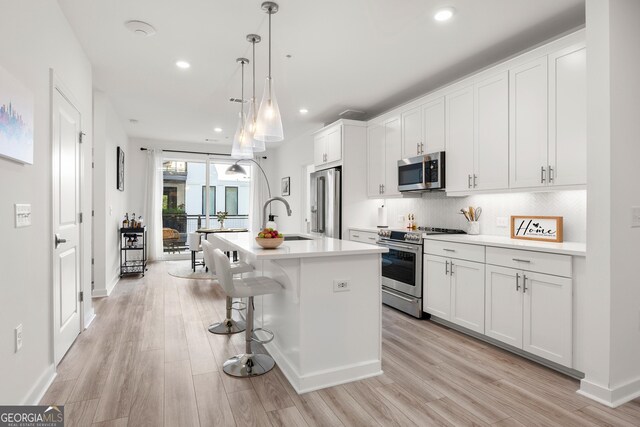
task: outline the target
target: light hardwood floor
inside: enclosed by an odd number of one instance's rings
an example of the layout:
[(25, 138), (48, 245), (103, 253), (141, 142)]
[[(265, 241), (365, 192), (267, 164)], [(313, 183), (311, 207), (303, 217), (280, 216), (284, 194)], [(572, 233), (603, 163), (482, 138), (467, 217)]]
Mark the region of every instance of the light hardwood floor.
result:
[(513, 426), (636, 426), (640, 425), (640, 398), (613, 411), (576, 394), (577, 381), (474, 339), (428, 321), (413, 319), (387, 307), (383, 308), (383, 376), (298, 396), (277, 368), (263, 376), (250, 379), (235, 379), (224, 374), (220, 368), (225, 359), (243, 350), (243, 333), (229, 337), (210, 334), (205, 327), (224, 315), (224, 296), (216, 282), (179, 279), (169, 276), (165, 263), (154, 263), (145, 278), (121, 280), (110, 297), (94, 300), (97, 319), (76, 341), (58, 368), (58, 376), (42, 400), (41, 404), (65, 404), (68, 426), (246, 426), (410, 426), (478, 425)]

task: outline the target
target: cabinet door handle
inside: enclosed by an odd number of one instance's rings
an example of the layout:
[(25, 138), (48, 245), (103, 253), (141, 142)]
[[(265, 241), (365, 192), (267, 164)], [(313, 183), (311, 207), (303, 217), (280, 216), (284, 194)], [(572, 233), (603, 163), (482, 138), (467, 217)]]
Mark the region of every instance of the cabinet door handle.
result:
[(356, 238), (359, 238), (361, 236), (356, 234), (355, 234), (351, 235)]
[(546, 179), (545, 177), (545, 173), (546, 171), (544, 166), (541, 166), (541, 183), (545, 183)]
[(453, 276), (454, 270), (453, 272), (453, 268), (454, 266), (453, 261), (451, 261), (450, 264), (450, 276)]
[(512, 258), (512, 260), (516, 262), (531, 263), (531, 261), (529, 260), (516, 258)]
[(421, 154), (424, 154), (424, 145), (421, 141), (420, 146), (420, 150)]
[(552, 183), (554, 178), (553, 173), (553, 169), (549, 164), (548, 169), (549, 173), (548, 174), (548, 179), (549, 183)]
[(472, 179), (471, 175), (468, 175), (468, 188), (471, 188), (471, 179)]
[(473, 188), (476, 188), (477, 184), (476, 185), (477, 176), (475, 173), (473, 176)]
[(443, 247), (443, 251), (450, 252), (456, 252), (454, 249), (444, 248)]
[(416, 152), (419, 156), (420, 152), (420, 143), (416, 143)]
[(448, 264), (449, 266), (449, 261), (447, 261), (449, 260), (445, 261), (445, 275), (449, 275), (449, 269)]
[(523, 293), (526, 293), (527, 289), (526, 283), (527, 279), (527, 278), (526, 274), (523, 274)]
[(369, 240), (376, 240), (376, 238), (374, 237), (368, 237)]
[(382, 194), (386, 193), (385, 192), (385, 186), (386, 185), (382, 184)]
[(516, 291), (519, 291), (520, 289), (519, 279), (520, 277), (519, 273), (516, 273)]

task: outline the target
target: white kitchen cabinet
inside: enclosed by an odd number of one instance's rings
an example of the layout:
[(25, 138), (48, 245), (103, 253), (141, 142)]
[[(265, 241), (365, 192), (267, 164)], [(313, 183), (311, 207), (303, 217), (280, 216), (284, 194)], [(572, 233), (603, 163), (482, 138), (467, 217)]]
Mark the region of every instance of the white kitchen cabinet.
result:
[(481, 263), (426, 254), (424, 254), (424, 281), (423, 290), (424, 294), (423, 311), (466, 328), (484, 334), (484, 275), (485, 265)]
[(451, 310), (451, 284), (448, 267), (449, 259), (443, 257), (431, 255), (424, 255), (424, 273), (423, 278), (424, 282), (423, 291), (423, 311), (446, 320), (450, 320)]
[(370, 125), (368, 129), (367, 152), (367, 173), (368, 181), (367, 188), (368, 196), (378, 198), (399, 196), (400, 192), (398, 190), (397, 163), (401, 158), (401, 120), (399, 116), (390, 119), (380, 124)]
[(402, 157), (405, 158), (437, 152), (445, 151), (445, 106), (444, 97), (439, 97), (413, 109), (403, 112), (401, 117), (402, 135)]
[(506, 71), (476, 82), (474, 86), (474, 112), (475, 116), (474, 125), (475, 132), (473, 153), (474, 159), (472, 182), (472, 188), (478, 190), (486, 190), (507, 189), (509, 185), (509, 75)]
[(472, 188), (472, 179), (474, 164), (473, 152), (474, 146), (474, 89), (473, 84), (446, 95), (446, 188), (448, 192), (467, 191)]
[(322, 130), (314, 136), (314, 164), (316, 167), (320, 167), (338, 162), (342, 159), (342, 124), (337, 124)]
[(524, 297), (523, 314), (523, 350), (565, 366), (572, 366), (572, 280), (568, 278), (524, 271), (523, 276), (523, 293)]
[(567, 367), (572, 367), (572, 279), (493, 265), (486, 265), (486, 281), (485, 334), (490, 337)]
[(485, 332), (485, 316), (484, 311), (485, 289), (485, 265), (481, 263), (455, 259), (450, 259), (450, 263), (449, 267), (451, 283), (451, 316), (450, 321), (466, 328), (482, 334)]
[(582, 43), (564, 49), (549, 55), (549, 150), (548, 181), (550, 185), (575, 185), (586, 184), (586, 169), (587, 165), (586, 152), (587, 107), (586, 98), (586, 46)]
[(382, 191), (382, 186), (385, 181), (385, 129), (383, 125), (370, 125), (367, 130), (367, 191), (369, 197), (381, 197)]
[(353, 229), (349, 229), (349, 240), (363, 243), (374, 244), (378, 241), (378, 236), (376, 232), (372, 231), (366, 231)]
[(510, 188), (536, 187), (545, 186), (547, 182), (548, 122), (548, 92), (547, 55), (510, 70)]

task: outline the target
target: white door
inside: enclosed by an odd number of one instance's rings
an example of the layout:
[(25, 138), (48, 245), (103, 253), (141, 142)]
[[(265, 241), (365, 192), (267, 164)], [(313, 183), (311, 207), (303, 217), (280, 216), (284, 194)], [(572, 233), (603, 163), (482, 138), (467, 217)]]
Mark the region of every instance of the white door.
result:
[(423, 152), (427, 154), (436, 152), (445, 151), (445, 102), (444, 97), (441, 97), (424, 105), (422, 110), (424, 131), (423, 136), (424, 147)]
[(341, 160), (342, 158), (342, 126), (338, 125), (328, 131), (326, 135), (326, 162), (329, 163)]
[(486, 265), (485, 330), (485, 335), (522, 349), (523, 331), (523, 303), (522, 280), (522, 272), (518, 270), (490, 265)]
[(398, 186), (398, 161), (402, 158), (401, 147), (401, 135), (400, 116), (385, 123), (385, 181), (383, 191), (383, 195), (386, 197), (399, 195)]
[(381, 187), (385, 180), (385, 138), (384, 127), (380, 125), (371, 125), (367, 131), (367, 185), (369, 197), (381, 197)]
[(538, 187), (547, 185), (548, 122), (547, 85), (547, 57), (546, 56), (516, 68), (510, 71), (510, 175), (510, 188)]
[(449, 259), (442, 257), (430, 255), (424, 255), (423, 294), (423, 311), (446, 320), (450, 320), (451, 316), (450, 305), (451, 307), (451, 289), (449, 271)]
[(525, 272), (523, 283), (524, 297), (523, 350), (568, 367), (572, 367), (572, 279), (530, 272)]
[(473, 169), (474, 115), (473, 86), (469, 86), (446, 96), (447, 113), (446, 118), (446, 139), (447, 143), (446, 160), (446, 191), (467, 191), (471, 190)]
[(549, 56), (549, 182), (554, 185), (571, 185), (586, 184), (587, 165), (586, 152), (587, 108), (586, 91), (586, 50), (583, 44), (577, 46), (573, 46)]
[(450, 268), (451, 284), (451, 321), (459, 325), (479, 333), (484, 334), (485, 328), (485, 316), (484, 312), (485, 308), (485, 264), (481, 263), (459, 260), (451, 260)]
[(507, 189), (509, 185), (509, 95), (508, 71), (499, 74), (475, 83), (475, 129), (474, 154), (474, 174), (472, 185), (474, 189), (482, 190)]
[(402, 113), (402, 157), (406, 158), (419, 155), (421, 153), (424, 142), (422, 138), (423, 131), (421, 107), (417, 107), (413, 109)]
[(80, 247), (80, 224), (79, 220), (80, 204), (80, 146), (79, 141), (81, 129), (80, 112), (54, 87), (52, 109), (52, 144), (53, 218), (54, 248), (53, 252), (54, 354), (56, 364), (60, 361), (80, 332), (81, 322), (81, 304), (79, 298), (81, 284), (80, 275), (81, 252)]
[(314, 165), (319, 166), (323, 165), (325, 163), (326, 145), (326, 133), (322, 133), (314, 136)]

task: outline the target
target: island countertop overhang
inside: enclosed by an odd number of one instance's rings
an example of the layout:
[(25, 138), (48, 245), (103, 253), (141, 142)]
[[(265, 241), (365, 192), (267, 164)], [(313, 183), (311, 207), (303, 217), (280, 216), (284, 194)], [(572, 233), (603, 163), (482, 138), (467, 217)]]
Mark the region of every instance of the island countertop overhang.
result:
[(335, 239), (326, 237), (314, 237), (310, 240), (295, 240), (285, 241), (282, 245), (275, 249), (265, 249), (259, 246), (255, 240), (255, 233), (250, 232), (246, 233), (227, 233), (215, 235), (220, 239), (233, 248), (257, 259), (267, 260), (286, 259), (360, 255), (371, 254), (379, 254), (388, 252), (387, 248), (379, 246), (346, 240)]

